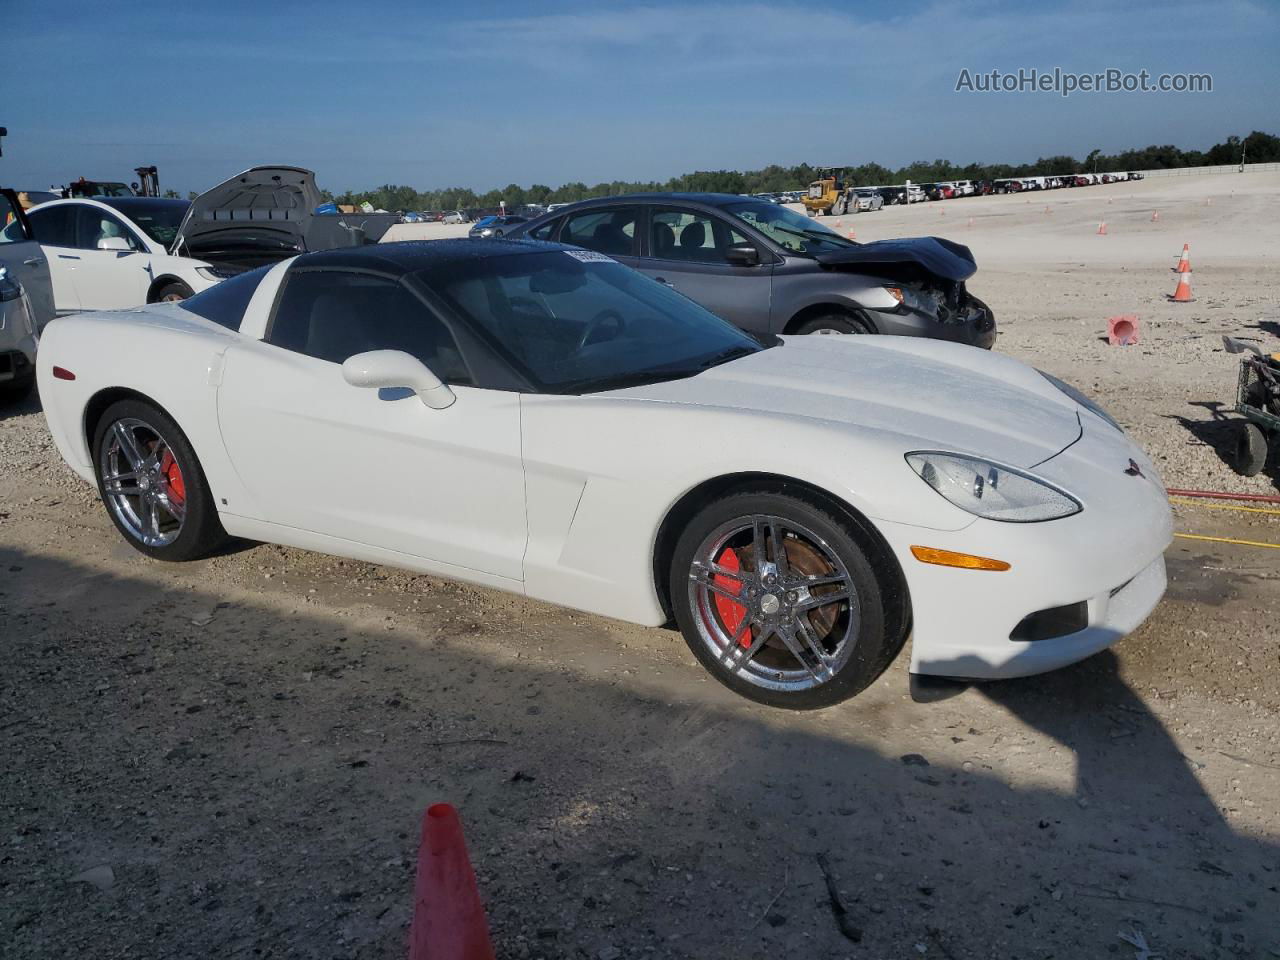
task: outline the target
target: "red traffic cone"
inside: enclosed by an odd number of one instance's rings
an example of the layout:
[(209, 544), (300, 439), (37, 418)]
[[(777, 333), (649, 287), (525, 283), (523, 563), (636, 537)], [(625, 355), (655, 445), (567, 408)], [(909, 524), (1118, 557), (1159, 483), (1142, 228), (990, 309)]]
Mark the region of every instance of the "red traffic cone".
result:
[(835, 225), (837, 229), (842, 228), (843, 224), (842, 220), (837, 220), (835, 224)]
[(1113, 346), (1121, 346), (1134, 345), (1139, 342), (1139, 318), (1135, 315), (1123, 315), (1109, 318), (1107, 322), (1107, 336), (1109, 344)]
[(848, 240), (856, 240), (856, 234), (854, 229), (850, 228), (848, 232)]
[(1183, 250), (1177, 264), (1173, 269), (1180, 274), (1191, 272), (1191, 265), (1189, 259), (1189, 243), (1184, 243)]
[(1156, 222), (1160, 220), (1160, 217), (1158, 211), (1153, 211), (1151, 217), (1151, 222)]
[(1180, 273), (1177, 287), (1174, 294), (1168, 298), (1172, 302), (1193, 302), (1194, 298), (1191, 291), (1190, 276), (1190, 272)]
[(1101, 235), (1104, 236), (1108, 234), (1107, 225), (1105, 221), (1101, 221), (1103, 222), (1099, 222), (1097, 230), (1097, 235)]
[(414, 894), (414, 912), (410, 934), (410, 960), (494, 960), (487, 924), (457, 812), (450, 804), (440, 803), (429, 807), (424, 815)]

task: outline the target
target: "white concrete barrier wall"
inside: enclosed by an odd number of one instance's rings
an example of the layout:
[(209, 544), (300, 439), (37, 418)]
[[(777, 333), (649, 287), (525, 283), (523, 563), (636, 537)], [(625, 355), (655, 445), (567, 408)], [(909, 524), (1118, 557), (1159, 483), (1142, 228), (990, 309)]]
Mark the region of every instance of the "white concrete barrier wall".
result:
[(1240, 164), (1191, 167), (1152, 169), (1140, 171), (1146, 177), (1190, 176), (1194, 175), (1244, 173), (1275, 172), (1280, 171), (1280, 163), (1257, 163), (1253, 164), (1245, 164), (1242, 171)]

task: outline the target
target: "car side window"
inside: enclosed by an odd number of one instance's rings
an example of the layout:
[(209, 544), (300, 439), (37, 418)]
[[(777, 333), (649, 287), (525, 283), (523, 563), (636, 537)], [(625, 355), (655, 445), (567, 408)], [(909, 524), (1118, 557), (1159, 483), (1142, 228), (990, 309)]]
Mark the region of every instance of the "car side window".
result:
[(268, 343), (339, 365), (353, 355), (373, 350), (388, 349), (404, 351), (420, 360), (442, 380), (451, 384), (469, 384), (473, 381), (452, 334), (436, 314), (398, 280), (379, 275), (340, 270), (295, 270), (288, 274), (266, 337)]
[(720, 220), (699, 212), (674, 208), (654, 207), (651, 223), (650, 256), (659, 259), (711, 263), (726, 263), (724, 251), (730, 245), (750, 243), (746, 237)]
[(636, 229), (639, 207), (628, 206), (591, 209), (567, 217), (559, 241), (614, 256), (630, 256), (635, 254)]
[(561, 218), (555, 218), (550, 221), (530, 231), (529, 236), (533, 239), (547, 241), (553, 239), (555, 232), (561, 221)]
[(137, 251), (142, 248), (132, 230), (128, 228), (115, 216), (102, 208), (81, 204), (76, 207), (76, 220), (77, 248), (89, 250), (98, 250), (100, 241), (110, 238), (123, 238), (129, 245), (129, 249)]
[(38, 243), (50, 246), (72, 248), (76, 246), (75, 235), (75, 208), (72, 204), (33, 209), (27, 214)]
[(9, 197), (0, 193), (0, 243), (14, 243), (23, 242), (31, 239), (28, 234), (23, 222)]

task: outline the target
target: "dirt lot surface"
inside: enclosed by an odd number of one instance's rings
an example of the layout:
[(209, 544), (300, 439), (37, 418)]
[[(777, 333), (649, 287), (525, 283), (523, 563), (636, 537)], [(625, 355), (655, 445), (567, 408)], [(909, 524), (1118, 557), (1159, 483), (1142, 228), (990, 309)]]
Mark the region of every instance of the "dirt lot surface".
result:
[[(419, 817), (429, 803), (447, 799), (461, 810), (500, 957), (522, 958), (1013, 958), (1140, 957), (1139, 936), (1164, 960), (1280, 955), (1280, 550), (1180, 538), (1169, 551), (1170, 593), (1148, 623), (1109, 652), (1055, 674), (972, 689), (942, 703), (916, 705), (907, 698), (904, 656), (859, 699), (817, 714), (786, 714), (743, 702), (706, 678), (674, 631), (648, 630), (418, 575), (271, 546), (242, 545), (197, 564), (160, 565), (123, 544), (93, 494), (59, 462), (35, 400), (0, 412), (0, 950), (10, 958), (218, 957), (383, 958), (404, 957)], [(998, 347), (1094, 392), (1156, 457), (1170, 486), (1276, 492), (1275, 475), (1244, 481), (1222, 463), (1235, 369), (1218, 336), (1237, 333), (1280, 348), (1275, 251), (1280, 248), (1280, 176), (1188, 178), (932, 204), (843, 218), (864, 239), (935, 232), (971, 243), (982, 267), (970, 286), (995, 308), (1002, 330)], [(1280, 515), (1177, 505), (1180, 532), (1280, 544)], [(1100, 342), (1107, 315), (1140, 314), (1143, 343), (1119, 350)], [(1196, 304), (1167, 305), (1182, 242), (1191, 242)], [(826, 860), (856, 943), (838, 927), (818, 855)]]

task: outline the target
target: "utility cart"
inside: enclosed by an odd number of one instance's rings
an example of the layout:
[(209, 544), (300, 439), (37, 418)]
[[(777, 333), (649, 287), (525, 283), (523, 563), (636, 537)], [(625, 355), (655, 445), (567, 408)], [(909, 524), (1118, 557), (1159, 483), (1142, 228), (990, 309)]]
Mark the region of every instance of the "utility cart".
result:
[(1244, 419), (1240, 424), (1235, 453), (1235, 469), (1244, 476), (1254, 476), (1261, 472), (1267, 461), (1269, 442), (1280, 447), (1280, 353), (1265, 354), (1254, 345), (1229, 337), (1223, 336), (1224, 346), (1228, 353), (1241, 355), (1236, 410)]

